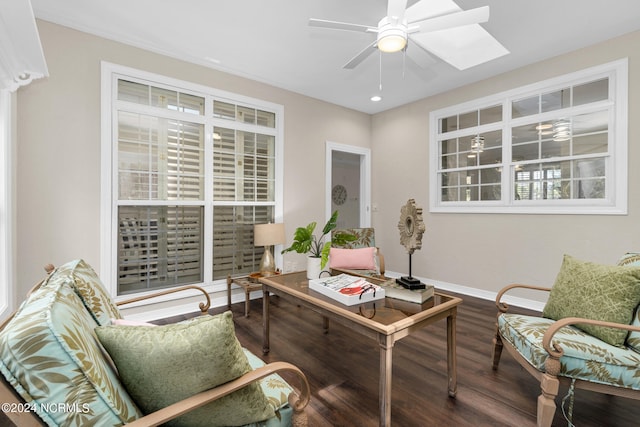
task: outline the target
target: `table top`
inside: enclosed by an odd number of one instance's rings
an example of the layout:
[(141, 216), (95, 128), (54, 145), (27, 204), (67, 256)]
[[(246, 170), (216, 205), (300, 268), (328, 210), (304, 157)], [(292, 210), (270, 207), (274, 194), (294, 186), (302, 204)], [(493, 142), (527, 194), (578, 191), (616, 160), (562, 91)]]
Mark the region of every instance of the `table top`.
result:
[[(312, 290), (309, 287), (305, 271), (285, 274), (275, 277), (261, 278), (260, 282), (269, 290), (277, 294), (285, 294), (323, 310), (353, 321), (369, 328), (385, 334), (391, 334), (401, 329), (405, 329), (431, 318), (440, 318), (461, 303), (462, 299), (436, 292), (434, 296), (421, 304), (413, 303), (388, 297), (378, 300), (358, 305), (348, 306)], [(384, 281), (367, 278), (370, 282), (378, 284)]]

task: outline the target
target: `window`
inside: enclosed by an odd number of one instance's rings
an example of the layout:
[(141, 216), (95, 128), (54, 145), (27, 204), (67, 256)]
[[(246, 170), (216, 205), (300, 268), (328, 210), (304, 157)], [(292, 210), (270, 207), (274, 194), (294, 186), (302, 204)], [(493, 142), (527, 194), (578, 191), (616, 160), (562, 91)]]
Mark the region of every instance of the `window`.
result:
[(146, 73), (106, 64), (103, 68), (103, 90), (111, 94), (104, 119), (114, 124), (104, 137), (103, 152), (111, 162), (104, 162), (105, 214), (109, 234), (103, 241), (104, 260), (111, 265), (106, 273), (116, 284), (116, 293), (120, 295), (194, 283), (208, 285), (220, 279), (257, 270), (264, 249), (253, 245), (253, 224), (272, 222), (281, 217), (282, 204), (281, 199), (282, 106), (272, 104)]
[(482, 99), (432, 112), (430, 116), (431, 211), (438, 212), (571, 213), (626, 214), (627, 95), (627, 60), (622, 60)]

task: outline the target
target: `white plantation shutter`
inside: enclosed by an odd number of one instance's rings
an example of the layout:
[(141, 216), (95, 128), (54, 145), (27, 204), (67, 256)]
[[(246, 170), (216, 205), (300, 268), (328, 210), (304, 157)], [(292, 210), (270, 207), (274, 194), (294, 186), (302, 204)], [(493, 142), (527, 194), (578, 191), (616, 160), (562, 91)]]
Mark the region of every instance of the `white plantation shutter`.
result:
[(201, 282), (203, 270), (202, 258), (203, 228), (203, 211), (201, 207), (155, 206), (151, 207), (137, 206), (122, 206), (119, 210), (119, 229), (118, 272), (120, 293), (127, 293), (154, 288)]
[[(222, 279), (229, 275), (246, 274), (256, 270), (264, 249), (253, 245), (253, 224), (274, 222), (276, 203), (276, 112), (240, 103), (218, 100), (210, 94), (183, 91), (133, 78), (116, 78), (117, 96), (112, 113), (117, 128), (114, 138), (114, 156), (117, 172), (114, 200), (117, 214), (113, 226), (117, 231), (117, 272), (118, 294), (134, 293), (152, 289)], [(205, 259), (205, 253), (212, 253), (212, 259)], [(208, 228), (204, 225), (209, 221), (213, 226)]]

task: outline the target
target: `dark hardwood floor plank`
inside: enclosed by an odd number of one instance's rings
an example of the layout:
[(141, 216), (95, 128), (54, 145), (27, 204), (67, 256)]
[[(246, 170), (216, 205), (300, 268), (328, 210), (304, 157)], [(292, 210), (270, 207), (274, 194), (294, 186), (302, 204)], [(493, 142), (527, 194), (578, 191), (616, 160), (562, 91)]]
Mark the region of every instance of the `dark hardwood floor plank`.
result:
[[(458, 310), (457, 339), (458, 394), (456, 398), (450, 398), (447, 393), (446, 324), (443, 320), (397, 342), (394, 346), (392, 396), (392, 425), (401, 427), (424, 426), (535, 426), (539, 383), (504, 351), (498, 371), (491, 370), (491, 354), (497, 309), (492, 301), (457, 295), (465, 300)], [(308, 411), (310, 427), (360, 426), (378, 426), (378, 386), (379, 350), (375, 341), (360, 335), (337, 323), (332, 323), (328, 334), (323, 333), (320, 315), (272, 296), (271, 319), (271, 352), (262, 356), (262, 300), (251, 301), (251, 316), (245, 319), (243, 303), (232, 305), (238, 338), (242, 344), (266, 361), (284, 360), (298, 365), (307, 375), (313, 395)], [(636, 401), (579, 390), (575, 398), (573, 422), (577, 427), (637, 425), (640, 415), (640, 406)], [(567, 389), (561, 389), (553, 426), (567, 426), (559, 405)], [(537, 313), (513, 308), (518, 312), (529, 314)], [(226, 309), (220, 308), (212, 311), (218, 313)]]

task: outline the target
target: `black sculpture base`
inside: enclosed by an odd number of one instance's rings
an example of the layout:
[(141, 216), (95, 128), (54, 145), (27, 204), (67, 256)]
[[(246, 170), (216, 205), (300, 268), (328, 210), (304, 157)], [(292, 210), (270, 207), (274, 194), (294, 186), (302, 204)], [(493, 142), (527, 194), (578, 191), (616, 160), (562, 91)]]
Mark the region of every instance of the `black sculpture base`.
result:
[(425, 289), (426, 285), (422, 283), (421, 282), (420, 280), (411, 276), (403, 276), (401, 277), (396, 279), (396, 283), (397, 283), (404, 287), (404, 288), (413, 290), (418, 289)]

